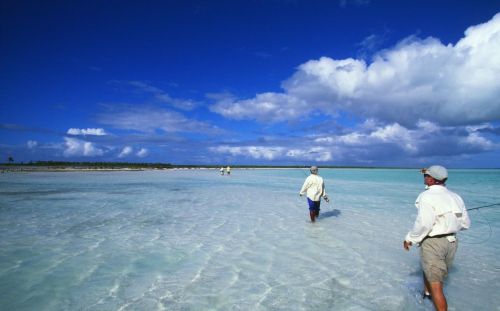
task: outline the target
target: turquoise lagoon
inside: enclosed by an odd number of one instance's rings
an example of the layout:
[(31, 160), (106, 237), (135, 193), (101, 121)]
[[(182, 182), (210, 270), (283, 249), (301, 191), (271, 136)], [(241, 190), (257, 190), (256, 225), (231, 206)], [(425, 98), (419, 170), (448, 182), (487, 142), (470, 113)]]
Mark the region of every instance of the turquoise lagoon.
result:
[[(310, 224), (305, 200), (297, 194), (308, 171), (297, 169), (267, 170), (236, 170), (229, 176), (220, 176), (218, 170), (181, 170), (125, 172), (5, 173), (0, 176), (0, 310), (433, 310), (431, 303), (420, 298), (422, 282), (417, 247), (406, 253), (402, 247), (403, 238), (412, 225), (416, 214), (413, 200), (424, 187), (419, 170), (379, 169), (320, 169), (332, 202), (323, 204), (318, 223)], [(450, 310), (500, 310), (500, 205), (470, 212), (472, 228), (459, 234), (459, 250), (445, 287)], [(461, 194), (469, 208), (500, 203), (500, 170), (450, 170), (449, 188)]]

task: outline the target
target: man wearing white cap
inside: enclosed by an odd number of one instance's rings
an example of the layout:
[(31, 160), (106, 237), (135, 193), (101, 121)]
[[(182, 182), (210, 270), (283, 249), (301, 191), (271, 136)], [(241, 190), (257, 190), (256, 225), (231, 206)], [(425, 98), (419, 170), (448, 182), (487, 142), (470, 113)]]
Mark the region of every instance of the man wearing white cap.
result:
[(448, 175), (446, 168), (435, 165), (422, 170), (426, 190), (419, 195), (415, 203), (418, 213), (413, 227), (407, 234), (403, 243), (404, 249), (408, 251), (413, 244), (419, 244), (421, 261), (424, 277), (424, 298), (431, 298), (437, 311), (447, 310), (447, 302), (443, 292), (443, 282), (452, 263), (458, 246), (458, 241), (455, 234), (461, 230), (467, 230), (470, 226), (470, 220), (462, 198), (457, 194), (447, 189), (445, 185)]
[(329, 200), (326, 193), (324, 182), (323, 178), (318, 175), (318, 169), (316, 166), (312, 166), (310, 169), (311, 174), (306, 179), (299, 193), (300, 195), (307, 194), (307, 198), (309, 207), (310, 215), (311, 222), (315, 223), (315, 220), (319, 215), (321, 199), (322, 197), (328, 204)]

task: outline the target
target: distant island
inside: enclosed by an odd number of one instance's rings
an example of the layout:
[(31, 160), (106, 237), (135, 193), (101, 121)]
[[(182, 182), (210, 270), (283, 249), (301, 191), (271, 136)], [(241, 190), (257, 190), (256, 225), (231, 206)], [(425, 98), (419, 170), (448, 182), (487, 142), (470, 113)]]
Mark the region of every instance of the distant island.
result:
[(3, 171), (58, 171), (81, 170), (136, 170), (159, 169), (171, 169), (176, 167), (169, 163), (145, 163), (123, 162), (80, 162), (58, 161), (34, 161), (36, 162), (20, 163), (8, 163), (0, 164), (0, 169)]
[[(201, 165), (161, 163), (146, 163), (124, 162), (80, 162), (58, 161), (34, 161), (26, 163), (6, 163), (0, 164), (0, 169), (2, 172), (15, 171), (70, 171), (79, 170), (83, 171), (116, 170), (143, 170), (166, 169), (217, 169), (228, 166), (225, 164), (209, 165), (205, 164)], [(304, 169), (310, 167), (307, 165), (229, 165), (234, 169), (275, 169), (298, 168)], [(341, 166), (333, 166), (325, 165), (320, 168), (354, 168), (373, 169), (379, 167)]]

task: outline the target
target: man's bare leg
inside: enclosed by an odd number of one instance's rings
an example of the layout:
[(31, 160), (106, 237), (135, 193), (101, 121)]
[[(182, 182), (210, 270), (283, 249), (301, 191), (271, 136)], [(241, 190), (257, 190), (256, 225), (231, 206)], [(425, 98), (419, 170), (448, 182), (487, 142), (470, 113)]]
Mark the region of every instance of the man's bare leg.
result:
[(424, 273), (423, 272), (424, 288), (424, 295), (425, 295), (429, 294), (430, 296), (430, 285), (426, 278)]
[(447, 311), (447, 302), (443, 292), (443, 283), (439, 282), (428, 282), (429, 284), (430, 291), (435, 308), (438, 311)]
[(310, 216), (311, 222), (313, 222), (314, 224), (316, 215), (315, 211), (310, 211)]

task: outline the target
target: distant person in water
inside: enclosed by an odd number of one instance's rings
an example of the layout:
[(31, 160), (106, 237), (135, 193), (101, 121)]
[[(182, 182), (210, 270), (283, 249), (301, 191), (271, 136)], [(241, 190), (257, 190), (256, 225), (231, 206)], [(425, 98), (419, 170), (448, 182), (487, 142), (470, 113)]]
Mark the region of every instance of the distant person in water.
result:
[(299, 193), (300, 196), (306, 194), (309, 207), (309, 211), (311, 222), (315, 222), (316, 218), (319, 216), (321, 199), (322, 197), (328, 204), (329, 200), (325, 188), (323, 178), (318, 175), (318, 169), (315, 165), (310, 168), (310, 175), (306, 179)]
[(220, 174), (223, 175), (224, 175), (224, 169), (222, 166), (220, 169)]
[(230, 175), (231, 171), (231, 168), (228, 166), (227, 165), (226, 171), (227, 175)]
[(461, 230), (467, 230), (470, 226), (470, 220), (462, 198), (457, 194), (447, 189), (445, 183), (449, 175), (445, 167), (435, 165), (422, 170), (426, 190), (417, 197), (415, 205), (418, 210), (418, 214), (412, 229), (408, 232), (403, 243), (404, 249), (408, 251), (413, 244), (419, 244), (421, 263), (423, 272), (424, 286), (423, 298), (432, 299), (435, 309), (439, 311), (447, 310), (447, 302), (443, 292), (443, 282), (453, 261), (458, 245), (456, 233)]

